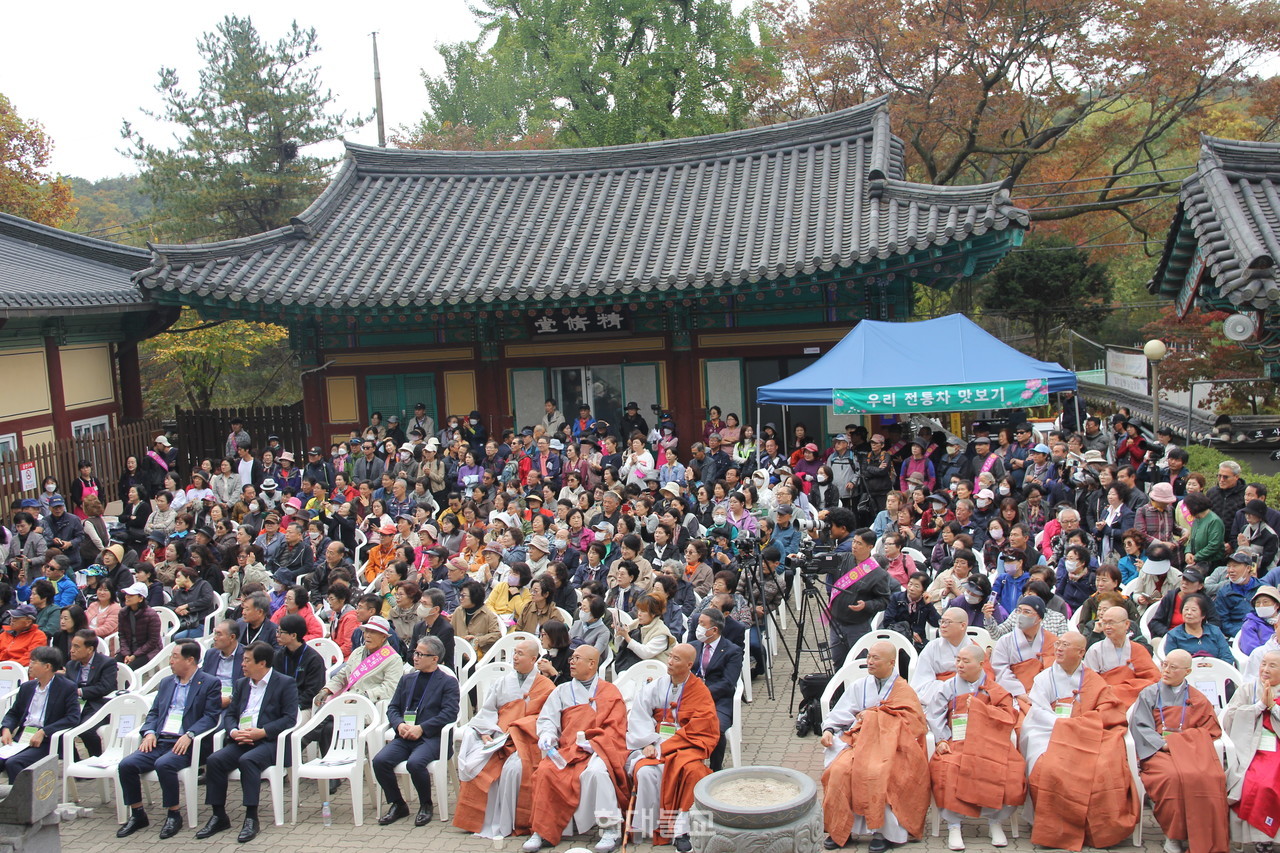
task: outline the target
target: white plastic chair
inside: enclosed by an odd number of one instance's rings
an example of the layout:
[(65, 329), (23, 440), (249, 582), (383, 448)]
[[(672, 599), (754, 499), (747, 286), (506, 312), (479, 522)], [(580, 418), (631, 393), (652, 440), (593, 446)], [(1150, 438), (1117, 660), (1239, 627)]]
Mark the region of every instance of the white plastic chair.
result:
[[(261, 772), (261, 779), (268, 783), (272, 804), (274, 825), (280, 826), (284, 825), (285, 792), (285, 776), (288, 771), (285, 759), (286, 753), (287, 739), (294, 729), (290, 728), (280, 733), (277, 739), (275, 762)], [(211, 748), (216, 751), (224, 746), (226, 739), (225, 733), (220, 727)], [(234, 781), (241, 779), (240, 769), (235, 769), (229, 774), (228, 779)]]
[(474, 647), (469, 641), (455, 635), (454, 642), (454, 653), (453, 668), (463, 682), (469, 679), (478, 661), (478, 656)]
[(528, 632), (514, 631), (506, 634), (491, 646), (475, 665), (477, 670), (494, 661), (509, 662), (516, 645), (525, 640), (531, 640), (536, 643), (540, 642), (538, 637)]
[(343, 662), (344, 658), (340, 648), (335, 641), (325, 638), (314, 638), (305, 643), (317, 651), (325, 661), (326, 671)]
[(145, 681), (141, 682), (135, 691), (143, 695), (149, 695), (157, 692), (162, 681), (166, 677), (173, 673), (166, 657), (165, 664), (151, 671)]
[(1072, 631), (1080, 632), (1083, 612), (1084, 612), (1083, 607), (1077, 607), (1073, 612), (1069, 620), (1069, 624)]
[(555, 607), (555, 618), (560, 621), (568, 627), (572, 626), (574, 621), (568, 611), (561, 607)]
[(1187, 679), (1191, 685), (1202, 692), (1214, 706), (1215, 713), (1221, 713), (1228, 703), (1227, 683), (1233, 684), (1235, 689), (1239, 689), (1244, 679), (1240, 672), (1234, 667), (1216, 658), (1197, 657), (1193, 659), (1193, 668)]
[(988, 654), (993, 649), (996, 641), (984, 627), (978, 626), (971, 626), (966, 629), (966, 636), (973, 640), (982, 647)]
[(0, 694), (6, 694), (15, 690), (23, 683), (28, 680), (27, 667), (13, 661), (0, 662)]
[(910, 547), (903, 547), (902, 552), (910, 556), (918, 568), (929, 566), (928, 561), (925, 556), (920, 550)]
[(829, 681), (820, 698), (820, 707), (823, 719), (829, 716), (832, 706), (835, 693), (843, 687), (847, 689), (851, 684), (859, 679), (867, 676), (868, 672), (865, 659), (848, 661)]
[(1242, 674), (1247, 666), (1249, 656), (1242, 652), (1240, 643), (1242, 635), (1238, 632), (1236, 636), (1232, 639), (1231, 648), (1236, 663), (1236, 667)]
[[(107, 803), (106, 788), (108, 780), (116, 781), (115, 799), (118, 822), (123, 823), (127, 818), (124, 801), (118, 785), (117, 768), (121, 760), (136, 750), (139, 739), (138, 733), (151, 705), (142, 695), (126, 693), (114, 696), (96, 712), (77, 726), (60, 733), (60, 747), (57, 751), (61, 756), (63, 764), (62, 802), (69, 802), (68, 788), (72, 778), (99, 779), (102, 787), (102, 802)], [(75, 750), (75, 737), (104, 726), (101, 756), (77, 760)]]
[[(939, 807), (931, 792), (929, 811), (931, 819), (931, 832), (934, 837), (939, 837), (941, 820)], [(1012, 810), (1009, 817), (1010, 827), (1010, 835), (1015, 839), (1020, 838), (1019, 821), (1019, 813), (1023, 807), (1019, 807)], [(928, 732), (927, 737), (927, 752), (930, 763), (935, 753), (936, 742), (933, 732)], [(1016, 749), (1017, 743), (1017, 733), (1015, 729), (1010, 736)]]
[(172, 642), (174, 633), (178, 630), (180, 623), (180, 617), (170, 608), (163, 606), (158, 606), (153, 608), (160, 617), (161, 627), (161, 637), (167, 642)]
[(724, 734), (728, 742), (733, 768), (740, 767), (741, 751), (741, 708), (744, 690), (741, 678), (735, 688), (732, 710), (732, 724)]
[[(290, 736), (291, 753), (295, 758), (291, 784), (291, 823), (296, 824), (299, 799), (298, 785), (301, 779), (315, 779), (320, 783), (322, 799), (328, 800), (327, 783), (335, 778), (349, 781), (352, 797), (354, 825), (363, 826), (365, 776), (371, 773), (369, 761), (372, 751), (379, 742), (384, 720), (380, 711), (368, 698), (352, 693), (346, 693), (330, 700), (314, 712), (310, 720), (294, 729)], [(333, 720), (333, 731), (327, 755), (300, 763), (303, 738), (327, 720)]]
[[(462, 727), (466, 725), (484, 702), (489, 691), (495, 683), (514, 669), (509, 663), (495, 662), (473, 672), (460, 686), (460, 703), (456, 732), (460, 738)], [(473, 706), (471, 702), (471, 694), (474, 690), (477, 703)]]
[(889, 630), (873, 630), (859, 638), (851, 648), (844, 662), (858, 658), (860, 654), (869, 650), (875, 643), (883, 641), (891, 643), (901, 652), (906, 652), (908, 659), (907, 671), (900, 673), (903, 677), (909, 679), (918, 657), (918, 653), (910, 641), (898, 632)]
[(1157, 610), (1157, 605), (1151, 605), (1144, 610), (1139, 620), (1139, 630), (1141, 634), (1151, 640), (1157, 639), (1150, 634), (1150, 625), (1153, 620)]
[(175, 643), (169, 642), (146, 663), (133, 669), (136, 684), (140, 686), (146, 682), (154, 672), (162, 668), (167, 670), (169, 666), (169, 659), (175, 647)]
[(106, 638), (98, 637), (96, 651), (101, 654), (110, 657), (113, 653), (110, 648), (110, 646)]
[(666, 664), (655, 660), (641, 660), (616, 676), (614, 683), (629, 706), (644, 684), (651, 682), (655, 679), (667, 674)]

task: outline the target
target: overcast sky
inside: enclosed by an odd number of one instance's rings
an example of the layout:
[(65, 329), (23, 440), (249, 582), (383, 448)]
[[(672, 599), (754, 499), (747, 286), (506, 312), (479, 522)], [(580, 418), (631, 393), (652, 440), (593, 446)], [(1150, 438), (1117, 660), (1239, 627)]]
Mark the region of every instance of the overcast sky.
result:
[[(140, 108), (160, 109), (160, 99), (154, 88), (160, 66), (175, 67), (189, 92), (195, 86), (199, 60), (195, 45), (202, 33), (212, 30), (225, 14), (250, 15), (265, 41), (277, 41), (295, 17), (300, 25), (317, 29), (323, 82), (334, 91), (338, 108), (353, 114), (371, 115), (374, 105), (370, 32), (377, 30), (387, 130), (417, 121), (427, 105), (419, 70), (438, 73), (443, 69), (436, 45), (474, 37), (478, 32), (465, 0), (377, 3), (318, 0), (305, 4), (228, 1), (210, 5), (138, 0), (123, 4), (74, 1), (49, 3), (5, 2), (4, 18), (9, 35), (0, 54), (0, 88), (23, 118), (41, 122), (54, 143), (52, 169), (59, 173), (94, 179), (136, 172), (132, 160), (119, 154), (121, 121), (128, 118), (150, 141), (167, 146), (172, 132), (142, 116)], [(376, 126), (372, 122), (349, 137), (354, 141), (376, 145)], [(734, 8), (743, 9), (746, 0), (735, 0)]]

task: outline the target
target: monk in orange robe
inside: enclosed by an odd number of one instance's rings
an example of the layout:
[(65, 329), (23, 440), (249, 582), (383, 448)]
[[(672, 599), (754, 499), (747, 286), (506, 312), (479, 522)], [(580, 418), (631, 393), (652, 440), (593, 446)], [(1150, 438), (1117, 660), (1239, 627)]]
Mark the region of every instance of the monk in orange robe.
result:
[(688, 813), (694, 802), (694, 785), (711, 773), (707, 763), (719, 740), (720, 734), (714, 699), (703, 681), (691, 672), (697, 654), (693, 646), (681, 643), (671, 650), (667, 664), (667, 674), (644, 685), (632, 703), (627, 730), (627, 745), (632, 751), (629, 764), (634, 777), (636, 794), (632, 831), (653, 834), (654, 843), (660, 845), (674, 841), (677, 853), (688, 853), (693, 848), (688, 833)]
[[(541, 650), (537, 641), (527, 640), (517, 644), (512, 653), (513, 672), (507, 673), (490, 686), (483, 702), (466, 726), (458, 753), (459, 796), (453, 824), (461, 829), (494, 838), (529, 834), (531, 822), (532, 780), (541, 754), (537, 750), (536, 719), (555, 685), (535, 669)], [(496, 749), (490, 746), (495, 739), (502, 742)], [(504, 777), (507, 784), (493, 788)]]
[(930, 795), (926, 743), (927, 724), (916, 693), (895, 671), (897, 650), (890, 642), (876, 642), (866, 658), (869, 676), (853, 683), (822, 724), (827, 767), (823, 775), (826, 849), (843, 847), (853, 834), (872, 834), (868, 850), (877, 853), (922, 835)]
[(956, 851), (965, 849), (961, 831), (961, 817), (986, 817), (993, 847), (1008, 846), (1002, 823), (1026, 797), (1026, 770), (1024, 761), (1010, 737), (1020, 718), (1012, 696), (984, 671), (985, 652), (979, 645), (962, 648), (956, 656), (956, 676), (935, 694), (925, 712), (935, 740), (935, 750), (929, 765), (934, 800), (948, 826), (948, 848)]
[(1103, 678), (1082, 665), (1087, 641), (1079, 632), (1068, 632), (1055, 643), (1055, 664), (1035, 677), (1030, 696), (1032, 704), (1020, 731), (1020, 747), (1030, 769), (1029, 788), (1035, 808), (1032, 842), (1037, 845), (1068, 850), (1116, 845), (1132, 833), (1139, 816), (1141, 803), (1128, 765), (1124, 737), (1127, 727), (1125, 709)]
[(1126, 709), (1133, 705), (1142, 690), (1160, 679), (1161, 671), (1156, 666), (1149, 651), (1145, 647), (1129, 638), (1130, 622), (1127, 611), (1123, 607), (1113, 606), (1103, 611), (1097, 623), (1105, 638), (1088, 648), (1084, 660), (1084, 665), (1102, 676)]
[(1213, 742), (1222, 734), (1213, 704), (1186, 680), (1194, 665), (1189, 652), (1175, 649), (1162, 663), (1162, 679), (1142, 690), (1133, 709), (1131, 727), (1144, 788), (1151, 799), (1157, 821), (1166, 835), (1165, 850), (1169, 853), (1227, 853), (1230, 847), (1226, 776)]

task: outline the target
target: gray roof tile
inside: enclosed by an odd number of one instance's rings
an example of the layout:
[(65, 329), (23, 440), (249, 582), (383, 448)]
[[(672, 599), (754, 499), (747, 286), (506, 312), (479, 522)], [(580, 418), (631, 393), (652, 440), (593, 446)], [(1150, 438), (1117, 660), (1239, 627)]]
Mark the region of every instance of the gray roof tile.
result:
[(450, 152), (381, 149), (348, 144), (346, 159), (331, 185), (289, 226), (247, 238), (204, 245), (154, 245), (151, 265), (135, 277), (144, 286), (212, 300), (295, 303), (334, 308), (423, 305), (514, 304), (533, 299), (723, 287), (857, 265), (924, 247), (1028, 224), (1028, 214), (1012, 204), (1004, 184), (936, 188), (903, 180), (903, 144), (890, 133), (884, 98), (853, 108), (809, 119), (709, 136), (606, 148), (540, 151)]

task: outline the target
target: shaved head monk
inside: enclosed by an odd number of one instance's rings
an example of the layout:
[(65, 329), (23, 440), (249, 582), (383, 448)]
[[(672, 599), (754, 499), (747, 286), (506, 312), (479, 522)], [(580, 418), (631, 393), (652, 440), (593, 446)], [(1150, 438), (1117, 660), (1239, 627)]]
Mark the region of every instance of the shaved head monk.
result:
[(1153, 804), (1155, 816), (1166, 837), (1164, 848), (1167, 853), (1225, 853), (1230, 848), (1226, 777), (1213, 742), (1222, 735), (1213, 703), (1190, 683), (1194, 660), (1186, 650), (1174, 650), (1161, 663), (1159, 680), (1140, 691), (1133, 710), (1131, 728), (1144, 787)]
[(600, 655), (595, 646), (583, 645), (574, 650), (569, 660), (571, 680), (554, 688), (537, 719), (536, 730), (541, 757), (534, 775), (532, 798), (532, 836), (523, 846), (524, 853), (534, 853), (544, 847), (557, 845), (564, 834), (579, 835), (599, 824), (601, 833), (595, 849), (598, 853), (611, 853), (621, 842), (622, 809), (629, 799), (629, 786), (625, 771), (627, 722), (627, 709), (619, 690), (598, 675)]
[(714, 699), (703, 681), (692, 672), (697, 653), (691, 644), (679, 644), (669, 652), (666, 675), (653, 680), (642, 687), (632, 704), (627, 727), (628, 769), (634, 778), (636, 797), (631, 829), (639, 833), (652, 835), (655, 844), (664, 844), (673, 839), (677, 853), (688, 853), (692, 850), (688, 815), (696, 783), (712, 772), (706, 764), (719, 740), (720, 734)]
[(942, 691), (947, 682), (955, 675), (957, 654), (963, 648), (976, 645), (975, 641), (967, 635), (968, 615), (963, 609), (952, 607), (943, 612), (939, 622), (939, 636), (927, 643), (913, 667), (910, 682), (926, 711), (933, 696)]
[(826, 748), (824, 776), (824, 821), (828, 836), (823, 846), (830, 851), (846, 845), (853, 834), (871, 834), (868, 850), (876, 853), (921, 836), (929, 799), (928, 759), (925, 746), (926, 722), (916, 693), (895, 671), (897, 648), (891, 643), (880, 641), (871, 646), (866, 660), (868, 675), (851, 683), (823, 723), (822, 745)]
[(957, 851), (965, 849), (961, 828), (963, 817), (986, 818), (992, 847), (1005, 847), (1008, 842), (1001, 823), (1026, 799), (1026, 764), (1010, 738), (1020, 718), (1012, 696), (984, 670), (985, 653), (976, 643), (959, 649), (954, 663), (955, 673), (933, 696), (925, 712), (937, 746), (930, 762), (931, 785), (941, 818), (948, 824), (948, 848)]
[(1111, 847), (1132, 833), (1140, 812), (1140, 801), (1127, 764), (1124, 737), (1126, 727), (1125, 708), (1105, 680), (1082, 664), (1087, 645), (1083, 634), (1068, 631), (1054, 643), (1055, 663), (1035, 677), (1030, 694), (1031, 703), (1018, 740), (1030, 772), (1029, 785), (1035, 809), (1032, 843), (1061, 849), (1080, 850), (1084, 846)]
[[(453, 825), (488, 838), (500, 839), (513, 834), (525, 835), (531, 831), (532, 811), (532, 780), (540, 755), (537, 746), (537, 717), (554, 688), (553, 682), (535, 669), (541, 654), (540, 643), (525, 639), (516, 645), (511, 656), (512, 671), (505, 674), (490, 687), (482, 703), (464, 730), (458, 753), (458, 772), (460, 787)], [(493, 742), (505, 738), (505, 742), (494, 749)]]
[(1085, 666), (1101, 675), (1107, 682), (1126, 708), (1132, 705), (1144, 688), (1156, 682), (1162, 676), (1146, 647), (1130, 639), (1130, 619), (1126, 609), (1117, 605), (1103, 610), (1096, 623), (1104, 638), (1089, 648), (1084, 659)]

